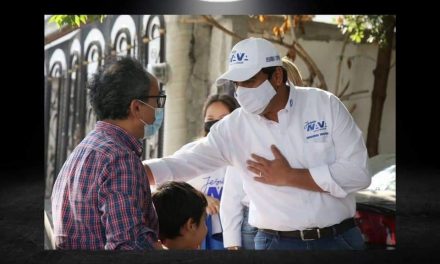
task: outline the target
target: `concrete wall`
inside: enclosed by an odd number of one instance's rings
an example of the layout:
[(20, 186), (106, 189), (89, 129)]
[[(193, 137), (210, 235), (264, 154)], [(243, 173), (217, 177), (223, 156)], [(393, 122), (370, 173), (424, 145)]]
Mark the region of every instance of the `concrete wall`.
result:
[(165, 16), (165, 21), (167, 29), (166, 42), (166, 60), (170, 67), (170, 78), (166, 84), (166, 89), (167, 95), (164, 136), (164, 156), (169, 155), (173, 153), (186, 143), (191, 141), (200, 134), (203, 123), (201, 111), (204, 101), (209, 93), (209, 70), (210, 46), (211, 26), (206, 24), (188, 23), (194, 18), (191, 16)]
[[(235, 43), (232, 37), (226, 34), (220, 30), (214, 27), (212, 30), (210, 48), (210, 57), (209, 72), (210, 94), (215, 94), (218, 92), (217, 87), (215, 84), (215, 80), (227, 69), (228, 65), (228, 59), (229, 53)], [(232, 19), (223, 17), (215, 17), (219, 23), (226, 28), (233, 28), (233, 23)]]
[(206, 98), (209, 94), (209, 67), (206, 66), (210, 64), (210, 54), (211, 32), (212, 27), (206, 24), (193, 24), (193, 32), (191, 41), (192, 45), (189, 54), (191, 62), (190, 78), (188, 82), (186, 91), (187, 99), (187, 118), (188, 122), (187, 135), (187, 140), (193, 141), (195, 137), (199, 137), (202, 133), (203, 122), (202, 111), (203, 105)]

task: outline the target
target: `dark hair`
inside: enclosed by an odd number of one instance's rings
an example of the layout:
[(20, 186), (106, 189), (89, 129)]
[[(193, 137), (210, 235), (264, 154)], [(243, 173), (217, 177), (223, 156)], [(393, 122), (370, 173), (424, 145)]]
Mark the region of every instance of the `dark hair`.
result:
[(186, 182), (180, 182), (170, 181), (172, 182), (167, 182), (158, 187), (155, 193), (153, 193), (152, 198), (159, 220), (159, 237), (161, 240), (168, 239), (172, 239), (180, 236), (180, 228), (191, 218), (195, 221), (197, 226), (199, 225), (207, 205), (207, 201), (203, 193), (197, 190)]
[(269, 75), (268, 78), (270, 80), (277, 67), (281, 67), (281, 68), (283, 72), (283, 83), (286, 83), (288, 77), (287, 72), (285, 68), (281, 66), (274, 66), (270, 67), (262, 68), (261, 71)]
[(227, 107), (230, 112), (234, 111), (236, 108), (240, 107), (239, 104), (235, 98), (227, 94), (214, 94), (216, 95), (212, 95), (207, 98), (204, 104), (203, 111), (203, 119), (206, 115), (206, 112), (208, 107), (212, 104), (216, 102), (220, 102), (224, 104)]
[(150, 91), (151, 74), (147, 73), (139, 61), (129, 57), (126, 57), (108, 65), (95, 74), (89, 83), (90, 95), (90, 103), (97, 116), (97, 120), (110, 119), (125, 119), (128, 115), (131, 101), (135, 99), (145, 100)]

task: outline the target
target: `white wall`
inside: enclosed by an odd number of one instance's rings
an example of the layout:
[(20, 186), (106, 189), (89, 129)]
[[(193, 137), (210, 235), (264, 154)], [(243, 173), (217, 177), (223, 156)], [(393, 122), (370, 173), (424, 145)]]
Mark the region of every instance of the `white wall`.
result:
[[(210, 53), (209, 75), (210, 84), (211, 84), (210, 94), (214, 94), (217, 93), (217, 87), (215, 83), (216, 79), (227, 70), (228, 64), (228, 59), (229, 53), (233, 46), (233, 40), (231, 36), (227, 35), (223, 32), (217, 28), (213, 28), (211, 36)], [(217, 20), (220, 24), (226, 28), (232, 28), (233, 26), (232, 20), (222, 17), (217, 18)]]

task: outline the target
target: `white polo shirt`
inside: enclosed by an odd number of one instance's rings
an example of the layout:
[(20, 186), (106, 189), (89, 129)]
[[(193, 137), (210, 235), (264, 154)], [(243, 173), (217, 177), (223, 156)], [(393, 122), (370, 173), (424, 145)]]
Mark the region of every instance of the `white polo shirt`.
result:
[[(362, 134), (344, 105), (337, 97), (330, 93), (316, 88), (295, 87), (291, 84), (290, 94), (285, 108), (278, 112), (278, 123), (267, 119), (261, 116), (248, 113), (239, 108), (212, 126), (209, 134), (196, 145), (189, 149), (165, 158), (148, 160), (144, 163), (149, 165), (157, 182), (160, 183), (169, 180), (184, 181), (224, 166), (230, 165), (240, 170), (244, 189), (250, 200), (249, 224), (261, 229), (271, 229), (281, 231), (301, 230), (316, 227), (324, 227), (333, 225), (355, 215), (355, 200), (354, 193), (369, 186), (371, 178), (368, 168), (368, 157)], [(275, 144), (293, 168), (308, 168), (316, 184), (329, 193), (315, 192), (288, 186), (272, 186), (255, 181), (253, 173), (247, 170), (246, 160), (251, 159), (251, 153), (270, 159), (275, 159), (269, 147)]]

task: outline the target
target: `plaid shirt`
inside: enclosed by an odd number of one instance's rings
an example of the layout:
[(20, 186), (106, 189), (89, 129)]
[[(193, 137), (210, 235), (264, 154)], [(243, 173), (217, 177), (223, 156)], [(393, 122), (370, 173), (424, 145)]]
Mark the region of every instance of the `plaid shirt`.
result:
[(135, 138), (119, 127), (102, 121), (98, 121), (94, 130), (76, 147), (63, 166), (54, 185), (52, 195), (52, 211), (56, 249), (87, 249), (92, 250), (105, 249), (109, 250), (118, 249), (151, 249), (153, 244), (157, 241), (158, 225), (157, 216), (151, 198), (150, 186), (143, 166), (140, 157), (142, 150), (142, 144)]

